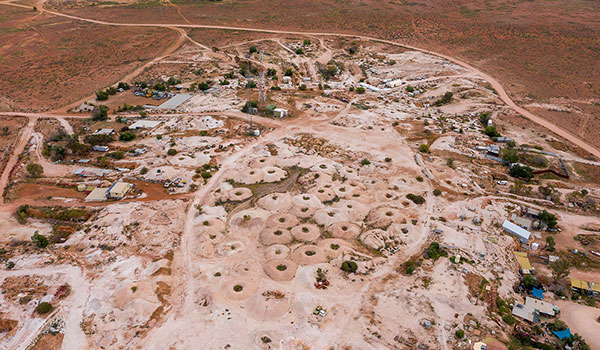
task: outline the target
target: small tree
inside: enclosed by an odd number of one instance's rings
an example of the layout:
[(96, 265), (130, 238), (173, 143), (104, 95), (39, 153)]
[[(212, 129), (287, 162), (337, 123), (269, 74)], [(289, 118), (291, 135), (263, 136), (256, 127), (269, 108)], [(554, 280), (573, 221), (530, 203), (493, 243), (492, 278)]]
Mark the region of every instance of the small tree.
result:
[(98, 105), (91, 113), (92, 120), (97, 121), (103, 121), (108, 119), (108, 107), (107, 107), (103, 105)]
[(126, 131), (121, 133), (119, 139), (122, 141), (126, 141), (124, 142), (130, 141), (136, 138), (136, 134), (130, 131)]
[(177, 154), (177, 150), (173, 148), (170, 148), (167, 153), (169, 156), (173, 156)]
[(291, 68), (287, 68), (285, 72), (285, 76), (292, 76), (293, 74), (293, 70)]
[(357, 93), (360, 94), (364, 94), (366, 91), (367, 90), (363, 87), (357, 87), (356, 90)]
[(357, 264), (353, 261), (347, 260), (348, 261), (344, 261), (341, 266), (341, 270), (342, 270), (349, 273), (354, 273), (357, 269), (358, 268)]
[(303, 45), (307, 46), (311, 44), (311, 40), (309, 39), (304, 39), (303, 41)]
[(519, 156), (517, 152), (513, 149), (507, 148), (503, 148), (500, 153), (501, 158), (509, 163), (517, 163), (519, 160)]
[(550, 213), (545, 210), (542, 210), (539, 215), (540, 220), (547, 224), (549, 226), (548, 227), (552, 228), (556, 226), (557, 224), (557, 217), (553, 214)]
[(465, 334), (464, 331), (465, 330), (459, 329), (455, 331), (455, 337), (458, 339), (463, 339)]
[(32, 242), (39, 248), (44, 248), (48, 246), (49, 242), (47, 238), (43, 235), (38, 233), (40, 232), (36, 230), (31, 238)]
[(428, 145), (424, 144), (421, 144), (419, 148), (419, 151), (423, 153), (427, 153), (429, 150), (429, 149)]
[(40, 177), (43, 173), (43, 168), (41, 165), (33, 163), (31, 163), (27, 165), (27, 171), (30, 177), (35, 178), (36, 178)]
[(258, 52), (257, 47), (255, 46), (250, 46), (249, 51), (250, 54)]
[(552, 269), (555, 280), (558, 283), (567, 276), (568, 276), (570, 272), (570, 268), (569, 263), (566, 259), (560, 259), (550, 264), (551, 269)]
[(38, 304), (35, 310), (37, 313), (42, 314), (46, 314), (50, 312), (53, 308), (52, 304), (51, 304), (47, 302), (40, 302), (42, 303)]
[(546, 245), (548, 249), (550, 252), (554, 252), (555, 250), (555, 242), (554, 237), (550, 236), (549, 235), (546, 239)]
[(97, 92), (96, 93), (96, 100), (101, 101), (103, 101), (108, 100), (109, 96), (109, 94), (105, 91), (99, 91)]

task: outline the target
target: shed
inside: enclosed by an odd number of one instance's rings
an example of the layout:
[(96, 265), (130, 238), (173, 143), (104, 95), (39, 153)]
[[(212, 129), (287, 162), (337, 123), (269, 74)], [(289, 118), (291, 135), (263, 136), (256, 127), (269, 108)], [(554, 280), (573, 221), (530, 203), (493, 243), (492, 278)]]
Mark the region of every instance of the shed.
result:
[(177, 94), (171, 98), (157, 107), (159, 109), (175, 109), (188, 100), (193, 96), (190, 94)]
[(85, 199), (86, 202), (92, 202), (103, 201), (107, 200), (107, 188), (96, 187), (96, 188), (91, 191)]
[(527, 253), (523, 252), (514, 252), (514, 254), (520, 267), (521, 273), (524, 274), (530, 274), (533, 269), (528, 258)]
[(531, 234), (528, 230), (524, 229), (506, 219), (503, 223), (502, 227), (505, 231), (518, 237), (521, 243), (528, 243)]
[(128, 183), (122, 182), (116, 182), (108, 189), (107, 194), (109, 198), (118, 199), (119, 199), (123, 198), (130, 189), (131, 189), (132, 185)]
[(112, 135), (110, 134), (114, 133), (114, 129), (106, 128), (101, 128), (103, 129), (98, 129), (95, 133), (94, 131), (94, 135)]
[(280, 118), (284, 117), (288, 115), (288, 111), (285, 109), (280, 108), (276, 108), (273, 110), (274, 116)]
[(533, 222), (533, 220), (527, 218), (521, 217), (515, 214), (512, 214), (510, 220), (522, 228), (526, 230), (530, 230)]
[(153, 128), (157, 126), (162, 122), (160, 121), (144, 120), (140, 120), (129, 126), (129, 129), (138, 130), (136, 129), (147, 128)]
[(515, 303), (514, 308), (513, 306), (512, 313), (513, 315), (528, 321), (532, 323), (537, 323), (537, 322), (539, 318), (538, 314), (531, 303), (530, 305), (525, 304)]

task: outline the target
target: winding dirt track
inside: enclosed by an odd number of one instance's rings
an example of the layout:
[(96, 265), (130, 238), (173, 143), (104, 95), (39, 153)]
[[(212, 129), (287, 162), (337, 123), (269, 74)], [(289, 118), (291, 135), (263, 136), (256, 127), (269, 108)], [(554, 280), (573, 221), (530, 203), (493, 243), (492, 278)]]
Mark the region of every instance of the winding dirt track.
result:
[[(173, 29), (178, 31), (182, 28), (198, 28), (211, 29), (232, 30), (289, 35), (334, 36), (343, 37), (358, 38), (406, 48), (423, 52), (440, 57), (444, 58), (474, 72), (484, 79), (489, 82), (496, 91), (501, 99), (511, 108), (531, 121), (544, 127), (588, 152), (600, 159), (600, 150), (585, 141), (556, 125), (542, 118), (519, 106), (512, 100), (499, 82), (489, 75), (461, 60), (453, 57), (417, 47), (397, 42), (360, 35), (344, 34), (321, 32), (305, 32), (230, 26), (189, 24), (160, 24), (138, 23), (124, 23), (110, 22), (85, 18), (66, 14), (46, 9), (40, 6), (40, 11), (57, 16), (96, 24), (116, 26), (139, 27), (161, 27)], [(30, 8), (29, 6), (7, 2), (2, 2), (2, 4), (19, 7)], [(181, 35), (178, 41), (188, 38), (187, 35), (180, 32)], [(165, 56), (161, 54), (161, 57), (150, 62), (153, 62)], [(132, 78), (132, 73), (127, 76)]]

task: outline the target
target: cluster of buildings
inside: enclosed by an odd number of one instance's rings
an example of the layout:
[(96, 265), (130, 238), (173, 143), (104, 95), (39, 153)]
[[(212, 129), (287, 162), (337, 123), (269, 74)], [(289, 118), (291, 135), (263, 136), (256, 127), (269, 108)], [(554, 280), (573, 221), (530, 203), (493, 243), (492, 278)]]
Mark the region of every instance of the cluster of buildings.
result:
[(97, 187), (92, 190), (85, 199), (86, 202), (91, 202), (104, 201), (110, 199), (120, 200), (120, 199), (124, 198), (127, 193), (133, 188), (133, 184), (122, 182), (115, 182), (109, 188), (103, 187)]

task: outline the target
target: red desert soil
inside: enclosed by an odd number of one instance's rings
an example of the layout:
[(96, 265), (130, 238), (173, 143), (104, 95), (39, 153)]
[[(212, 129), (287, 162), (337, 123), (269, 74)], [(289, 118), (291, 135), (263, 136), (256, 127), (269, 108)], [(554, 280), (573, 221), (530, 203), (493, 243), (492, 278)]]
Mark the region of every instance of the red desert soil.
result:
[(73, 102), (118, 81), (129, 72), (156, 56), (175, 41), (177, 34), (173, 31), (166, 28), (155, 28), (115, 27), (92, 24), (43, 14), (32, 20), (27, 16), (34, 16), (34, 12), (28, 9), (0, 5), (0, 73), (3, 83), (0, 106), (4, 110), (34, 111), (49, 110)]

